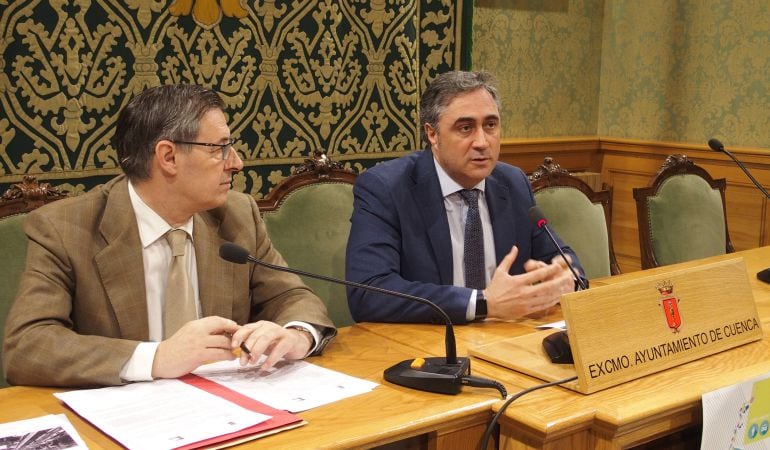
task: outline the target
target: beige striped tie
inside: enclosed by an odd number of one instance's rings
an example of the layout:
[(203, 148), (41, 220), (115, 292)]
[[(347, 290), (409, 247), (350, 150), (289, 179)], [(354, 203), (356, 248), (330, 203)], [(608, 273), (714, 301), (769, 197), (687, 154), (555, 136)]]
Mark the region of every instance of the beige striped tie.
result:
[(176, 229), (166, 233), (165, 237), (171, 248), (172, 256), (166, 287), (165, 304), (163, 317), (164, 339), (169, 338), (187, 322), (197, 319), (195, 298), (191, 283), (189, 279), (185, 254), (187, 235), (186, 230)]

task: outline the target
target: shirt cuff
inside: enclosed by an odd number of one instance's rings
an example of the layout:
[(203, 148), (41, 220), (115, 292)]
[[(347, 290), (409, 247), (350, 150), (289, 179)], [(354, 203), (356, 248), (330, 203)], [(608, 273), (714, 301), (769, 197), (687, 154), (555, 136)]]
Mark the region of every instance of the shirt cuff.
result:
[(148, 381), (153, 381), (152, 368), (155, 356), (159, 343), (157, 342), (141, 342), (135, 349), (131, 357), (124, 365), (120, 373), (120, 378), (125, 381), (129, 382)]
[(303, 358), (313, 353), (316, 349), (321, 341), (320, 334), (317, 329), (313, 326), (307, 323), (299, 321), (292, 321), (283, 326), (284, 328), (293, 327), (300, 327), (307, 330), (312, 336), (314, 341), (310, 349)]
[(466, 312), (466, 319), (469, 323), (475, 320), (476, 313), (476, 309), (477, 289), (471, 290), (471, 294)]

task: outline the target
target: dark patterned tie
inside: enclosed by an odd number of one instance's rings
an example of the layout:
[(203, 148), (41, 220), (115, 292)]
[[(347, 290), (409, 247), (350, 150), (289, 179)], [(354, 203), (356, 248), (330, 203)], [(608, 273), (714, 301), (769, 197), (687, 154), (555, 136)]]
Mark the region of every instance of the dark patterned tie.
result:
[(468, 205), (465, 227), (464, 246), (464, 264), (465, 286), (474, 289), (484, 289), (486, 285), (484, 259), (484, 250), (483, 233), (478, 205), (478, 199), (479, 191), (475, 189), (464, 189), (458, 192)]

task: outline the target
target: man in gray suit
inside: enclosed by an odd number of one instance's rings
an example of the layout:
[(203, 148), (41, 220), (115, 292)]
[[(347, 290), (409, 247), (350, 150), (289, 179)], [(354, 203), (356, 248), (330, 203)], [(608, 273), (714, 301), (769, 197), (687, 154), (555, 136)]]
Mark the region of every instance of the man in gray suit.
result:
[[(258, 258), (283, 266), (286, 262), (272, 246), (254, 200), (250, 196), (230, 191), (232, 176), (244, 166), (232, 144), (221, 98), (214, 92), (198, 86), (176, 85), (148, 89), (132, 99), (117, 118), (115, 141), (119, 162), (125, 174), (82, 196), (56, 202), (29, 214), (24, 227), (29, 240), (27, 265), (7, 321), (4, 354), (7, 380), (14, 384), (65, 386), (117, 385), (129, 382), (183, 376), (204, 363), (234, 359), (237, 348), (249, 349), (240, 356), (242, 364), (255, 363), (262, 354), (266, 355), (265, 370), (282, 358), (295, 359), (319, 353), (336, 332), (323, 303), (296, 276), (256, 266), (231, 264), (218, 258), (219, 245), (228, 241), (241, 245)], [(184, 291), (182, 307), (167, 308), (180, 291)], [(174, 289), (171, 273), (183, 277), (183, 289)], [(172, 250), (171, 234), (181, 235), (179, 250)], [(171, 268), (179, 261), (180, 269)]]

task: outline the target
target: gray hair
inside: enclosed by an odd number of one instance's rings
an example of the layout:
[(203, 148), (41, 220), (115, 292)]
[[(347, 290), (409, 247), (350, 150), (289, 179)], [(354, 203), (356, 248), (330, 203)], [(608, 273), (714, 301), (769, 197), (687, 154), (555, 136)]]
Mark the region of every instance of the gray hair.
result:
[(209, 110), (216, 109), (224, 110), (224, 103), (216, 92), (196, 85), (167, 85), (147, 89), (132, 99), (120, 113), (117, 120), (114, 141), (119, 163), (124, 173), (133, 181), (146, 180), (150, 175), (150, 169), (155, 147), (160, 140), (175, 140), (190, 141), (195, 139), (199, 131), (200, 120)]
[(495, 101), (499, 110), (500, 102), (492, 75), (484, 71), (476, 72), (452, 71), (441, 74), (434, 79), (423, 93), (420, 102), (420, 127), (423, 141), (429, 149), (430, 143), (424, 130), (424, 125), (429, 124), (434, 130), (438, 130), (438, 124), (440, 117), (444, 110), (454, 98), (461, 94), (474, 91), (478, 89), (485, 89)]

